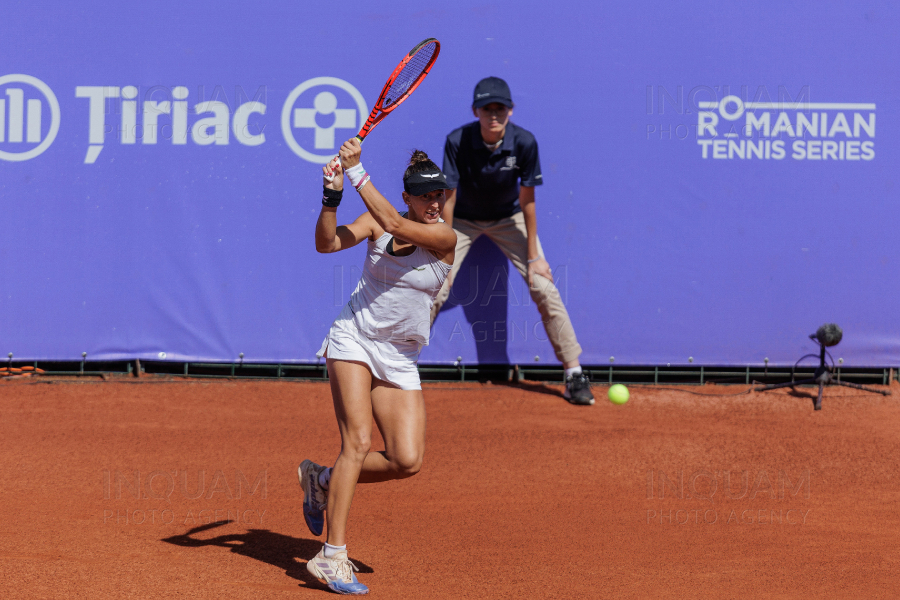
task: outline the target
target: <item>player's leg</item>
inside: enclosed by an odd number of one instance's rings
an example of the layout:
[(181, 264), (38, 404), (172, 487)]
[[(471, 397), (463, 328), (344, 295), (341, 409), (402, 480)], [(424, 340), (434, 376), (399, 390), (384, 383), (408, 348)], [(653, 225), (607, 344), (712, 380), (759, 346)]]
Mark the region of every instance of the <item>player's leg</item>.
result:
[(454, 218), (453, 227), (457, 235), (457, 242), (455, 253), (454, 264), (434, 302), (431, 313), (431, 323), (433, 323), (441, 308), (449, 297), (452, 285), (459, 270), (472, 244), (481, 233), (481, 228), (469, 221)]
[(375, 379), (371, 393), (374, 418), (384, 440), (385, 452), (370, 452), (365, 462), (358, 483), (371, 483), (410, 477), (420, 470), (424, 456), (426, 419), (424, 399), (421, 390), (402, 390)]
[(345, 544), (347, 523), (351, 504), (357, 482), (370, 449), (373, 414), (371, 397), (372, 377), (368, 368), (361, 363), (339, 360), (328, 359), (327, 363), (335, 411), (341, 436), (341, 450), (332, 470), (328, 484), (327, 517), (327, 540), (329, 545), (340, 546)]
[(372, 414), (370, 393), (372, 377), (368, 367), (360, 363), (341, 360), (328, 359), (327, 363), (331, 385), (334, 405), (342, 440), (341, 452), (333, 468), (328, 486), (327, 513), (327, 542), (315, 557), (307, 561), (307, 571), (334, 591), (345, 594), (365, 594), (369, 589), (355, 578), (354, 571), (358, 570), (348, 558), (346, 546), (346, 530), (350, 507), (359, 475), (370, 446)]

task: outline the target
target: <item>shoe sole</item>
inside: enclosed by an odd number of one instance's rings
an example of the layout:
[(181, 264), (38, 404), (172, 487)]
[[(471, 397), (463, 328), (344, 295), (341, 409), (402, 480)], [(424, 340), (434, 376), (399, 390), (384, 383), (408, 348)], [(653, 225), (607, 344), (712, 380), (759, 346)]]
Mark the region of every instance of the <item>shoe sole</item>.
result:
[(304, 494), (304, 501), (303, 505), (304, 509), (304, 519), (308, 528), (313, 535), (320, 536), (324, 529), (324, 521), (322, 527), (317, 529), (310, 520), (307, 514), (306, 509), (310, 493), (308, 489), (309, 484), (306, 479), (306, 474), (311, 468), (312, 462), (307, 459), (302, 462), (298, 469), (298, 476), (302, 490)]
[(583, 401), (574, 398), (566, 392), (564, 392), (563, 396), (570, 404), (577, 405), (581, 405), (586, 406), (595, 404), (595, 398), (591, 397), (589, 400)]
[(576, 401), (570, 398), (567, 398), (567, 400), (570, 404), (580, 406), (591, 406), (595, 404), (595, 400), (585, 401), (586, 402)]
[(368, 590), (355, 592), (349, 591), (344, 591), (334, 587), (334, 584), (325, 577), (316, 566), (313, 559), (307, 562), (307, 570), (311, 575), (324, 584), (333, 592), (344, 595), (364, 595), (368, 594)]

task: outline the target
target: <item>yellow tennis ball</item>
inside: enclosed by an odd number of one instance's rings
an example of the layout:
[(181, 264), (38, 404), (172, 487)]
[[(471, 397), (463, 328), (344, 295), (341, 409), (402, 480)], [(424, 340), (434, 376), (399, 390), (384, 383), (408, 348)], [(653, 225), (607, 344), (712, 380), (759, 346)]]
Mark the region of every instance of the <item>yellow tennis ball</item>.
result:
[(615, 384), (610, 386), (608, 392), (608, 397), (611, 402), (618, 405), (626, 403), (630, 396), (628, 388), (624, 385), (620, 384)]

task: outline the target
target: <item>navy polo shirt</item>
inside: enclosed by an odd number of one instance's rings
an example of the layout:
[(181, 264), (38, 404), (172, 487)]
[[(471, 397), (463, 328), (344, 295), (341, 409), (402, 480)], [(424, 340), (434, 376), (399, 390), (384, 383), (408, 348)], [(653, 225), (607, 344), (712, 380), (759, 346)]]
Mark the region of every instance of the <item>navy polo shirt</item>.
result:
[(510, 217), (521, 210), (519, 203), (519, 186), (536, 186), (542, 184), (537, 143), (532, 133), (508, 122), (502, 144), (493, 152), (484, 145), (479, 122), (475, 121), (451, 132), (447, 137), (444, 150), (443, 169), (448, 185), (457, 189), (454, 217), (469, 220), (497, 220)]

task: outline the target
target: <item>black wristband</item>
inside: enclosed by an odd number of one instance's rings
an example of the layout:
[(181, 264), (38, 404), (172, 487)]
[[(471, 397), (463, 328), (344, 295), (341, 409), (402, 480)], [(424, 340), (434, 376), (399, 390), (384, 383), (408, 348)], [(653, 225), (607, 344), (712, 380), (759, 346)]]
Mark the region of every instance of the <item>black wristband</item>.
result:
[(323, 186), (323, 195), (322, 204), (326, 207), (338, 207), (342, 199), (342, 190), (334, 190)]

